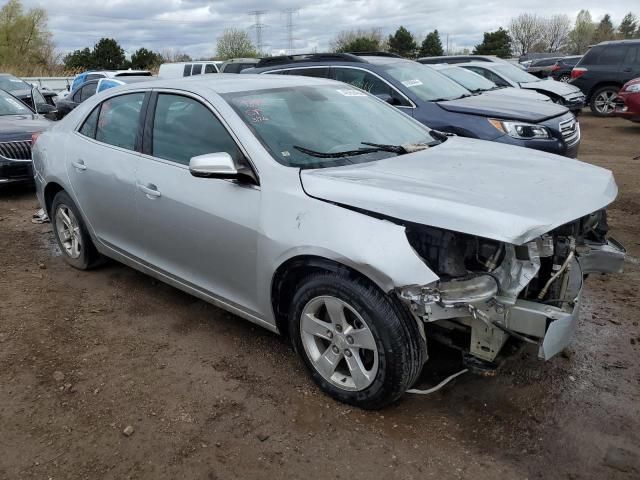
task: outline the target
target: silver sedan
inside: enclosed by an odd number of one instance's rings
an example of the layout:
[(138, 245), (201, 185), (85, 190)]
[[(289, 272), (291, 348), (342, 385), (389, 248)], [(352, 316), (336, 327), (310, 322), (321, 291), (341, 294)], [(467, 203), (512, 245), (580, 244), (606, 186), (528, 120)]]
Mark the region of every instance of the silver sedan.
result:
[(398, 399), (416, 380), (428, 358), (426, 338), (440, 339), (461, 350), (469, 369), (494, 369), (506, 339), (536, 344), (540, 358), (549, 359), (568, 344), (577, 321), (584, 275), (591, 272), (618, 272), (621, 267), (625, 250), (607, 237), (605, 207), (616, 198), (617, 188), (610, 171), (538, 151), (449, 136), (429, 129), (374, 96), (339, 82), (291, 76), (220, 75), (122, 86), (90, 98), (34, 142), (34, 166), (38, 198), (52, 220), (53, 230), (65, 260), (74, 267), (87, 270), (106, 255), (273, 331), (288, 335), (316, 383), (333, 398), (365, 408), (380, 408)]

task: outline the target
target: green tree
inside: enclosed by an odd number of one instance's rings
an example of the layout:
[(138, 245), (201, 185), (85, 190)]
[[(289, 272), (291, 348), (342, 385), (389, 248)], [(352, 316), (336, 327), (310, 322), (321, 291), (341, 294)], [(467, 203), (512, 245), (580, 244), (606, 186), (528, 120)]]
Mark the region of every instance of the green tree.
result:
[(483, 41), (474, 48), (473, 54), (478, 55), (495, 55), (501, 58), (509, 58), (511, 55), (511, 39), (508, 31), (501, 28), (493, 32), (484, 32)]
[(217, 52), (216, 57), (222, 60), (245, 57), (257, 57), (258, 53), (247, 32), (237, 29), (226, 29), (217, 39)]
[(432, 32), (427, 34), (421, 45), (420, 50), (418, 56), (422, 57), (431, 56), (440, 56), (444, 55), (444, 51), (438, 30), (437, 29)]
[(638, 21), (636, 16), (630, 12), (625, 15), (618, 28), (619, 35), (624, 39), (631, 39), (636, 37), (636, 29), (640, 34), (640, 25), (638, 25)]
[(108, 38), (101, 38), (94, 47), (92, 54), (94, 61), (94, 68), (109, 70), (116, 70), (124, 67), (125, 61), (125, 53), (116, 40)]
[(146, 49), (147, 48), (140, 48), (131, 55), (131, 68), (136, 69), (153, 69), (158, 67), (163, 61), (162, 56), (159, 54)]
[(400, 26), (397, 30), (394, 35), (390, 35), (388, 41), (389, 51), (404, 57), (415, 57), (417, 49), (417, 44), (413, 36), (404, 26)]
[(76, 50), (69, 54), (64, 57), (63, 62), (66, 68), (72, 70), (85, 70), (94, 68), (94, 59), (92, 51), (87, 46), (87, 48)]
[(364, 30), (364, 29), (341, 31), (330, 44), (332, 51), (337, 53), (352, 52), (366, 52), (381, 51), (385, 49), (382, 36), (379, 29)]
[(596, 27), (589, 11), (583, 9), (578, 13), (573, 30), (569, 33), (569, 51), (573, 54), (583, 54), (593, 42)]
[(604, 16), (596, 28), (594, 36), (594, 42), (598, 43), (603, 41), (612, 40), (615, 38), (615, 30), (611, 18), (609, 14), (605, 14)]
[(9, 0), (0, 10), (0, 63), (10, 65), (17, 65), (36, 64), (40, 65), (52, 63), (53, 59), (53, 45), (47, 23), (47, 12), (41, 8), (35, 8), (25, 11), (20, 0)]
[(351, 41), (340, 46), (336, 51), (337, 53), (352, 52), (374, 52), (380, 50), (380, 44), (376, 39), (368, 37), (357, 37)]

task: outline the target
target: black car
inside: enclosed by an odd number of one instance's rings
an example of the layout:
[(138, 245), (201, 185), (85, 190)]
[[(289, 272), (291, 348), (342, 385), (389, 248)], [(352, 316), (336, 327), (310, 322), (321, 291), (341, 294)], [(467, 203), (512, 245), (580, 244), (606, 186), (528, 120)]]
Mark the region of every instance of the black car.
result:
[[(31, 152), (32, 136), (43, 131), (49, 127), (52, 122), (42, 117), (14, 96), (0, 89), (0, 186), (12, 183), (22, 183), (33, 182), (33, 174), (31, 160)], [(36, 98), (38, 102), (43, 101)]]
[(558, 59), (550, 68), (549, 76), (555, 80), (565, 83), (569, 82), (571, 78), (571, 72), (573, 68), (580, 60), (583, 56), (569, 56)]
[(544, 78), (548, 77), (552, 67), (559, 59), (561, 57), (552, 57), (548, 58), (538, 59), (532, 61), (528, 66), (526, 70), (529, 73), (539, 78)]
[(576, 157), (580, 141), (580, 131), (575, 117), (565, 107), (548, 102), (501, 97), (494, 95), (474, 94), (428, 65), (390, 55), (339, 54), (329, 53), (264, 58), (255, 69), (246, 70), (240, 73), (299, 75), (332, 79), (347, 83), (366, 91), (395, 106), (430, 128), (467, 137), (532, 148), (571, 157)]
[(572, 70), (570, 83), (581, 89), (586, 96), (592, 112), (598, 116), (607, 116), (612, 115), (618, 102), (618, 91), (628, 81), (640, 76), (640, 39), (628, 40), (602, 42), (592, 47), (575, 66)]
[[(34, 86), (10, 74), (0, 73), (0, 89), (6, 91), (26, 104), (32, 109), (34, 109), (34, 105), (31, 93)], [(49, 90), (43, 89), (41, 92), (45, 99), (47, 104), (55, 106), (54, 98), (58, 95), (54, 92)]]

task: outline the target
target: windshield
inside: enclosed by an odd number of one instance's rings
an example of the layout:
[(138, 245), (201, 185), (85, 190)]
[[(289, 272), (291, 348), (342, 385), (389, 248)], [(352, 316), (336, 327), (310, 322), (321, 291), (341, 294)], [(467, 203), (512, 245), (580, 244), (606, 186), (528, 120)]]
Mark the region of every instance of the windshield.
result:
[(429, 66), (413, 62), (390, 64), (385, 70), (389, 75), (400, 83), (419, 98), (424, 101), (436, 101), (456, 99), (471, 94), (468, 90), (435, 70)]
[(541, 79), (532, 75), (521, 69), (513, 65), (506, 63), (502, 64), (495, 64), (491, 67), (499, 74), (514, 82), (519, 83), (524, 83), (541, 81)]
[(458, 67), (449, 67), (451, 68), (440, 69), (439, 72), (445, 75), (472, 92), (491, 90), (497, 88), (496, 84), (482, 76), (464, 68)]
[(3, 91), (0, 91), (0, 116), (13, 115), (29, 115), (33, 112), (21, 102), (12, 96)]
[(21, 90), (30, 90), (32, 86), (25, 82), (15, 77), (11, 76), (0, 76), (0, 89), (10, 92)]
[[(394, 156), (399, 153), (383, 150), (377, 151), (366, 143), (402, 145), (434, 142), (435, 137), (431, 136), (428, 129), (408, 116), (371, 95), (347, 85), (337, 86), (316, 86), (292, 87), (228, 94), (223, 96), (277, 161), (286, 166), (305, 168), (318, 168), (368, 162)], [(317, 154), (338, 155), (342, 152), (349, 154), (338, 158), (321, 158)]]

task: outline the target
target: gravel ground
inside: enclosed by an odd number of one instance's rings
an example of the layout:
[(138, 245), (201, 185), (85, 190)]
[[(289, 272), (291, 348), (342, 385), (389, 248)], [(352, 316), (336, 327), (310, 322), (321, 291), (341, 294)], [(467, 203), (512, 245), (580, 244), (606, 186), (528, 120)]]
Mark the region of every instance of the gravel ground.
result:
[[(243, 478), (388, 478), (619, 479), (640, 478), (640, 293), (640, 157), (640, 126), (619, 119), (581, 118), (583, 137), (580, 159), (614, 170), (621, 194), (609, 212), (613, 234), (629, 248), (625, 274), (588, 278), (584, 309), (573, 346), (546, 364), (537, 360), (535, 350), (524, 350), (505, 362), (500, 375), (489, 379), (467, 374), (432, 396), (406, 395), (398, 404), (380, 412), (363, 412), (332, 401), (314, 387), (284, 339), (114, 262), (90, 272), (77, 272), (66, 265), (55, 248), (49, 225), (33, 225), (29, 219), (38, 206), (33, 191), (16, 188), (0, 191), (0, 479), (150, 478), (228, 479)], [(429, 365), (442, 375), (455, 366), (449, 352), (433, 352)], [(436, 375), (424, 373), (421, 387), (434, 383)]]

